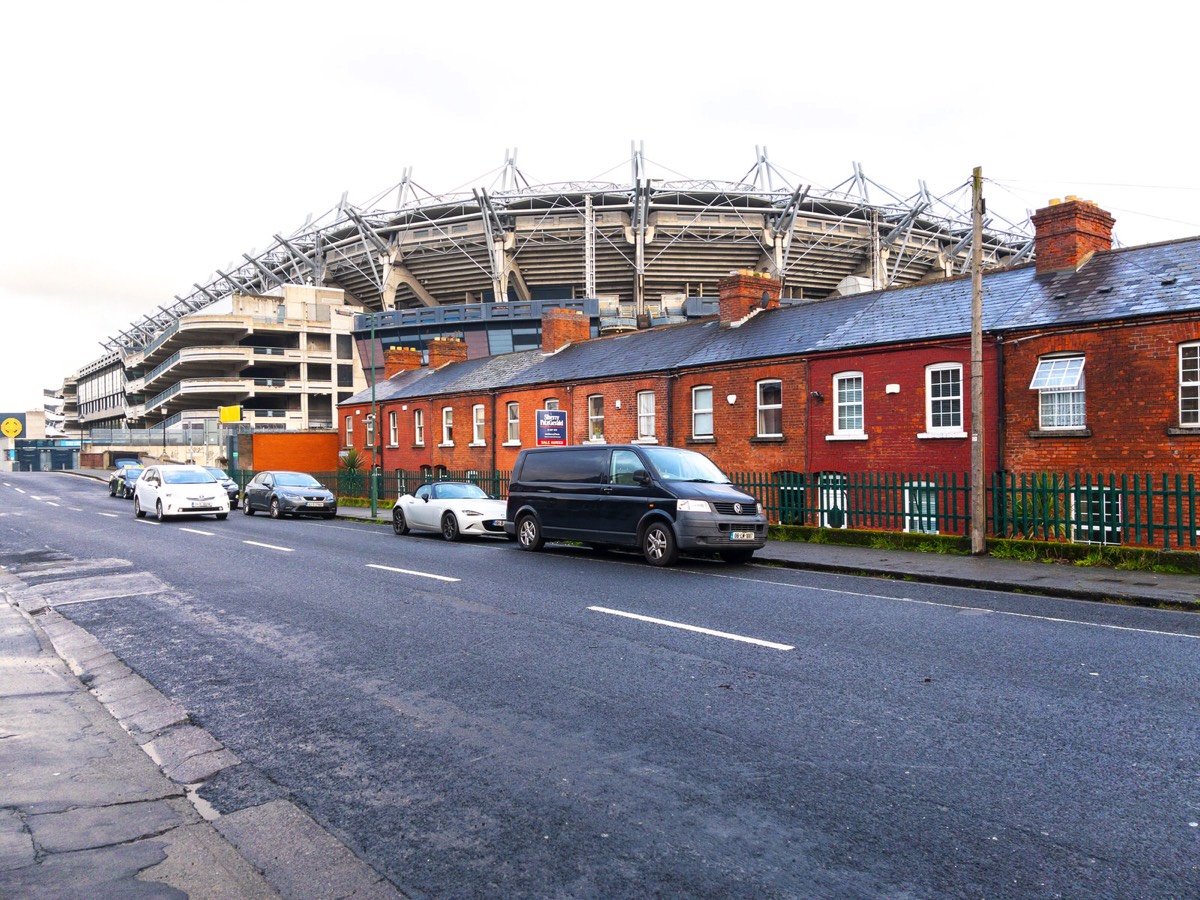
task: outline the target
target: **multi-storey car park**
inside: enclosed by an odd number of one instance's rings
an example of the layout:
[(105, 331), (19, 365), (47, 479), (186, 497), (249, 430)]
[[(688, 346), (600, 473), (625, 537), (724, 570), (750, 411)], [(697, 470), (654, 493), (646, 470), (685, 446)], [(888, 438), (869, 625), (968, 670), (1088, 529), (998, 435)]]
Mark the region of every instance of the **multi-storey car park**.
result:
[[(420, 188), (407, 169), (400, 183), (361, 207), (346, 202), (287, 236), (275, 235), (267, 249), (216, 275), (102, 342), (107, 354), (81, 368), (64, 386), (69, 425), (83, 433), (114, 428), (180, 428), (188, 419), (214, 421), (218, 406), (242, 405), (255, 427), (331, 428), (332, 408), (361, 385), (363, 366), (382, 368), (384, 348), (399, 345), (421, 348), (435, 336), (463, 337), (472, 357), (538, 346), (543, 309), (562, 306), (587, 311), (595, 333), (647, 327), (715, 312), (716, 284), (732, 270), (757, 270), (781, 281), (783, 303), (798, 303), (956, 274), (969, 263), (971, 228), (963, 189), (936, 198), (922, 183), (915, 194), (904, 197), (869, 180), (857, 163), (850, 178), (830, 190), (793, 182), (758, 149), (754, 165), (736, 182), (649, 178), (643, 150), (635, 147), (628, 182), (531, 183), (510, 154), (490, 187), (437, 195)], [(1030, 229), (994, 217), (985, 224), (984, 265), (1008, 265), (1033, 254)], [(314, 317), (292, 315), (294, 300), (357, 313), (351, 327), (359, 349), (354, 371), (343, 371), (345, 344)], [(242, 321), (204, 313), (209, 306), (231, 298)]]

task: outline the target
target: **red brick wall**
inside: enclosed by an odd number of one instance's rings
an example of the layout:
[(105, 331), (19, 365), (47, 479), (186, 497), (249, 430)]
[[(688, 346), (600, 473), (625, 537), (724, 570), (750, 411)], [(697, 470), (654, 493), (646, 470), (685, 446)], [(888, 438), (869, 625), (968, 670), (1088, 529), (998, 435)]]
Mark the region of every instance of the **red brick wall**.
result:
[(456, 338), (435, 338), (428, 342), (428, 364), (431, 369), (436, 369), (450, 362), (461, 362), (467, 360), (467, 347), (464, 342)]
[(762, 296), (765, 292), (768, 296), (768, 308), (777, 308), (781, 287), (780, 282), (767, 276), (751, 271), (737, 271), (718, 282), (720, 321), (722, 325), (729, 325), (746, 317), (752, 310), (762, 308)]
[[(1071, 334), (1054, 334), (1007, 342), (1004, 347), (1005, 369), (1004, 401), (1007, 424), (1004, 453), (1006, 468), (1015, 472), (1058, 472), (1195, 473), (1200, 462), (1200, 432), (1172, 436), (1167, 429), (1178, 429), (1178, 348), (1181, 343), (1200, 340), (1200, 321), (1171, 323), (1131, 324)], [(1040, 356), (1065, 350), (1085, 353), (1086, 424), (1091, 436), (1030, 436), (1039, 431), (1039, 392), (1028, 388)]]

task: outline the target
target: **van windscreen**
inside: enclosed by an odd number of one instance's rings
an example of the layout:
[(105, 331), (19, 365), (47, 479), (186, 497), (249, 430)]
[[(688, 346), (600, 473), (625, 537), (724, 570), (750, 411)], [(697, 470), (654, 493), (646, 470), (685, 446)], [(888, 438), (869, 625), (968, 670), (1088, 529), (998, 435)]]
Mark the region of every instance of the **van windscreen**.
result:
[(530, 452), (526, 457), (520, 476), (520, 481), (527, 482), (601, 483), (607, 472), (607, 449), (587, 449), (583, 450), (548, 450), (540, 452)]

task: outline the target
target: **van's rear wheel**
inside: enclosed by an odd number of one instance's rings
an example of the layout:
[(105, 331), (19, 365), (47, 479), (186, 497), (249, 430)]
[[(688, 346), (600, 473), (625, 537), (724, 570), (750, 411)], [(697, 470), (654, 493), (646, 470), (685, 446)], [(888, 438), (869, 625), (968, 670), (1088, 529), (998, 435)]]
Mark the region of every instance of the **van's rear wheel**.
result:
[(678, 561), (679, 552), (673, 531), (667, 523), (658, 521), (647, 526), (642, 535), (641, 547), (645, 560), (654, 566), (669, 566), (674, 564)]
[(544, 546), (545, 540), (537, 519), (531, 514), (526, 514), (519, 519), (516, 525), (517, 541), (521, 549), (531, 551), (538, 551)]

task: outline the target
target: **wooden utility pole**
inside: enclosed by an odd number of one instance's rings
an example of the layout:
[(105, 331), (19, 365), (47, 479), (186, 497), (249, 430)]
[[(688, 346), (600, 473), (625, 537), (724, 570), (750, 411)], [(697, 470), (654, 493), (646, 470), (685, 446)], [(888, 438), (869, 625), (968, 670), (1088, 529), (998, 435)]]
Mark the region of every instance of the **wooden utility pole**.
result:
[(971, 263), (972, 277), (971, 385), (971, 520), (971, 555), (986, 554), (986, 509), (984, 433), (985, 428), (984, 405), (982, 321), (982, 268), (983, 256), (982, 247), (983, 227), (982, 167), (973, 169), (972, 194), (973, 244)]

